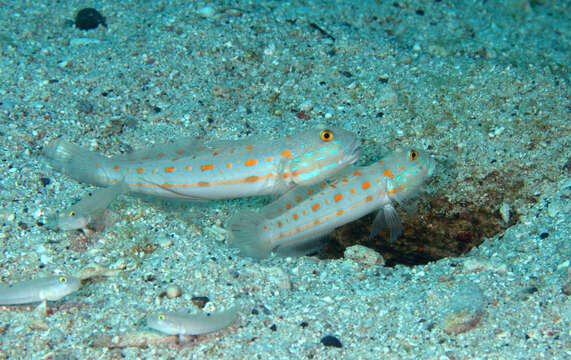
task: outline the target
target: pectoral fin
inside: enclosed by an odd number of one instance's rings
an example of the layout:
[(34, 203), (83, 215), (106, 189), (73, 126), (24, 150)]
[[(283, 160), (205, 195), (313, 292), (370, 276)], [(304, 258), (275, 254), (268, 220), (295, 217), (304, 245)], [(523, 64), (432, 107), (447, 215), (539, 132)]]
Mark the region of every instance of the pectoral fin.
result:
[(402, 233), (403, 228), (398, 214), (393, 206), (390, 204), (383, 207), (377, 214), (373, 222), (369, 239), (373, 239), (380, 231), (386, 227), (388, 227), (390, 232), (390, 241), (392, 242), (396, 240)]
[(402, 233), (403, 228), (398, 214), (393, 206), (390, 204), (384, 206), (383, 210), (384, 216), (390, 232), (390, 241), (392, 242), (396, 240)]

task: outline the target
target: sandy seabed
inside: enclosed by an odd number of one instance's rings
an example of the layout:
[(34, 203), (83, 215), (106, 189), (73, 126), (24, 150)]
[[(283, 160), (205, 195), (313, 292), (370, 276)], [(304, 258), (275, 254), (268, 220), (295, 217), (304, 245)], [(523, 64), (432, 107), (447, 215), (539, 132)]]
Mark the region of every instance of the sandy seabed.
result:
[[(0, 226), (0, 281), (8, 283), (64, 272), (75, 274), (93, 272), (78, 291), (50, 305), (49, 316), (31, 306), (0, 306), (0, 359), (134, 359), (207, 358), (240, 359), (559, 359), (571, 358), (571, 235), (569, 220), (571, 211), (569, 70), (571, 27), (569, 3), (562, 1), (398, 1), (151, 1), (101, 1), (96, 3), (107, 24), (86, 32), (73, 27), (74, 15), (87, 4), (79, 1), (2, 1), (0, 40)], [(368, 164), (395, 149), (414, 146), (429, 151), (438, 163), (438, 171), (421, 196), (424, 212), (404, 225), (428, 232), (437, 227), (450, 244), (461, 240), (454, 227), (432, 219), (462, 215), (477, 228), (491, 218), (499, 221), (474, 249), (418, 265), (375, 266), (352, 259), (278, 258), (260, 261), (240, 257), (226, 242), (225, 224), (232, 215), (247, 207), (259, 208), (269, 199), (243, 199), (197, 203), (169, 202), (125, 196), (111, 206), (116, 223), (88, 238), (49, 227), (52, 216), (95, 189), (54, 171), (41, 156), (45, 145), (59, 137), (109, 156), (184, 136), (213, 140), (284, 136), (318, 125), (338, 126), (356, 133), (364, 140), (361, 164)], [(156, 310), (220, 311), (235, 306), (241, 309), (239, 322), (219, 332), (197, 337), (164, 336), (146, 327), (145, 316)], [(162, 295), (173, 283), (182, 289), (181, 297), (169, 298)], [(333, 335), (343, 347), (324, 346), (322, 338)], [(209, 298), (202, 310), (196, 305), (199, 297)]]

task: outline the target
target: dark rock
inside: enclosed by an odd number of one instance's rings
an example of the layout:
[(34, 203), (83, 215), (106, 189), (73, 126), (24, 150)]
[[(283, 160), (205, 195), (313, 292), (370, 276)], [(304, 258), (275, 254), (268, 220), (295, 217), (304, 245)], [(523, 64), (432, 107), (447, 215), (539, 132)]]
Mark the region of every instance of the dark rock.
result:
[(96, 9), (92, 8), (85, 8), (80, 10), (76, 15), (74, 21), (75, 27), (81, 30), (89, 30), (97, 28), (100, 24), (106, 27), (106, 20)]
[(338, 339), (334, 336), (329, 335), (327, 336), (326, 336), (321, 339), (321, 343), (325, 346), (330, 347), (334, 347), (341, 348), (342, 346), (342, 344), (339, 339)]
[(193, 296), (191, 300), (195, 306), (196, 306), (201, 309), (203, 309), (206, 303), (209, 302), (209, 298), (205, 296)]

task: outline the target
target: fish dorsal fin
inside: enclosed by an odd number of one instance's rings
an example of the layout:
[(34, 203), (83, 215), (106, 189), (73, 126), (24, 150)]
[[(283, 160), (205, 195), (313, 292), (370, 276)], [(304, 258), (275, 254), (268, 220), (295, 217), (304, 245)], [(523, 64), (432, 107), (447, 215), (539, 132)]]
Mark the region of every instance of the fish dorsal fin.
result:
[(113, 159), (120, 160), (131, 160), (136, 161), (143, 160), (148, 157), (155, 157), (161, 154), (164, 156), (169, 158), (187, 155), (191, 153), (195, 153), (199, 149), (204, 146), (202, 142), (192, 137), (183, 137), (168, 143), (156, 144), (136, 150), (130, 153), (113, 156)]

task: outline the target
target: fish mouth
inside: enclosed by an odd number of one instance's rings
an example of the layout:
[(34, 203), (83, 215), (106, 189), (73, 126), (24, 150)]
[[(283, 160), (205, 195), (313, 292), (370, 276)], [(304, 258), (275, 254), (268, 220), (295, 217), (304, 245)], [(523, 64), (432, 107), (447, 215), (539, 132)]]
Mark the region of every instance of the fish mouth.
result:
[(360, 139), (356, 139), (349, 147), (348, 155), (350, 163), (351, 164), (357, 162), (360, 157), (361, 153), (361, 141)]

